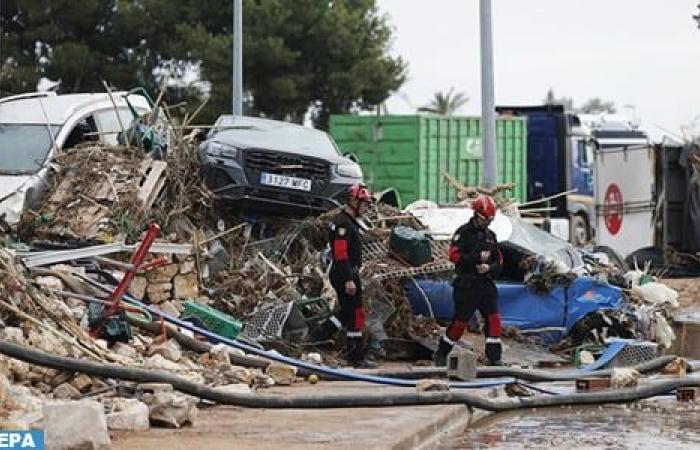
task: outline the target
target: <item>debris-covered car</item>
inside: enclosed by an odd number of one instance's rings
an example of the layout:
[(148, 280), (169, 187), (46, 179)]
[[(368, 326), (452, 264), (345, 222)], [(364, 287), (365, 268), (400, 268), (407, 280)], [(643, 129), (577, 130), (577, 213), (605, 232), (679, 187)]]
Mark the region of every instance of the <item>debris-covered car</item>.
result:
[(281, 208), (293, 213), (304, 213), (324, 211), (337, 207), (341, 203), (349, 185), (362, 181), (362, 171), (357, 163), (341, 155), (330, 135), (318, 130), (285, 122), (241, 116), (224, 115), (220, 117), (200, 147), (200, 154), (203, 164), (203, 175), (208, 186), (220, 200), (248, 209), (277, 211)]
[[(536, 333), (550, 341), (555, 341), (570, 335), (578, 342), (582, 342), (593, 329), (610, 336), (631, 337), (630, 331), (625, 325), (624, 308), (626, 303), (620, 288), (584, 275), (585, 271), (581, 253), (567, 242), (563, 241), (516, 217), (510, 217), (499, 212), (490, 228), (496, 233), (505, 263), (504, 271), (497, 283), (499, 294), (499, 309), (504, 326), (514, 327), (529, 333)], [(453, 314), (452, 287), (450, 282), (423, 279), (405, 286), (414, 313), (434, 317), (440, 320), (450, 320)], [(472, 210), (466, 207), (450, 208), (418, 207), (408, 209), (433, 233), (436, 239), (449, 239), (456, 228), (471, 218)], [(614, 312), (598, 320), (602, 311)]]
[(4, 221), (11, 225), (17, 223), (23, 211), (33, 208), (46, 190), (49, 176), (55, 167), (50, 163), (57, 153), (85, 141), (100, 142), (107, 145), (117, 145), (120, 132), (129, 128), (136, 116), (151, 113), (151, 104), (146, 97), (122, 92), (108, 93), (58, 95), (52, 92), (36, 92), (7, 97), (0, 99), (0, 183), (0, 215), (4, 215)]

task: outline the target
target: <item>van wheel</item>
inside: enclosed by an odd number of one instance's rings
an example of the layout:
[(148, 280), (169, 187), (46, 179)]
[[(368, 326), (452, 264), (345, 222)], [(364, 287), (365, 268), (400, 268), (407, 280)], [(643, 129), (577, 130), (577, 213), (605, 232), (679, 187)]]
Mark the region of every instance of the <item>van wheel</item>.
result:
[(570, 242), (575, 246), (582, 246), (589, 242), (591, 236), (590, 235), (588, 223), (585, 217), (578, 215), (574, 215), (570, 217)]

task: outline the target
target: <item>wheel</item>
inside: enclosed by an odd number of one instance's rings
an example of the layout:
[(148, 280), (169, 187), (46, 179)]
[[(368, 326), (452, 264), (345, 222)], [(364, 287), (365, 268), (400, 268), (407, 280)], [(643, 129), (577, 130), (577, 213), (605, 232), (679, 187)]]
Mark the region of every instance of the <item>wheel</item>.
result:
[(574, 215), (570, 217), (570, 237), (569, 241), (576, 246), (582, 246), (586, 244), (590, 239), (590, 235), (588, 223), (585, 217), (578, 215)]
[(634, 337), (632, 332), (625, 327), (618, 319), (608, 317), (602, 313), (594, 312), (589, 314), (579, 321), (572, 329), (570, 334), (572, 346), (577, 346), (585, 344), (603, 344), (606, 338), (616, 337), (628, 339)]
[(608, 246), (602, 245), (598, 246), (595, 246), (593, 250), (594, 253), (603, 253), (607, 256), (610, 263), (616, 267), (624, 272), (628, 272), (629, 268), (627, 263), (617, 251)]

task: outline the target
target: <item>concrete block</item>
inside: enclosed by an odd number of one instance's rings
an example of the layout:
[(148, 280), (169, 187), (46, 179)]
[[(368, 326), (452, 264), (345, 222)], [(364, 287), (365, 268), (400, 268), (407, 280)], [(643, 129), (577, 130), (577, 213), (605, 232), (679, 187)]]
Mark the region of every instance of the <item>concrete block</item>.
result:
[(103, 407), (100, 403), (92, 401), (66, 402), (45, 402), (43, 406), (45, 441), (47, 450), (90, 449), (98, 449), (107, 448), (111, 443)]
[(149, 429), (150, 425), (149, 414), (149, 409), (146, 404), (136, 399), (128, 399), (116, 398), (113, 403), (114, 411), (106, 415), (107, 425), (110, 430), (144, 430)]
[(293, 366), (288, 365), (276, 362), (272, 362), (266, 369), (265, 373), (274, 380), (276, 385), (291, 385), (296, 379), (297, 368)]
[(80, 391), (70, 384), (68, 383), (63, 383), (55, 388), (53, 391), (53, 395), (55, 399), (64, 400), (76, 399), (80, 395)]
[(178, 300), (184, 300), (198, 297), (199, 293), (199, 286), (196, 274), (191, 274), (187, 275), (179, 275), (175, 277), (173, 281), (174, 287), (174, 298)]

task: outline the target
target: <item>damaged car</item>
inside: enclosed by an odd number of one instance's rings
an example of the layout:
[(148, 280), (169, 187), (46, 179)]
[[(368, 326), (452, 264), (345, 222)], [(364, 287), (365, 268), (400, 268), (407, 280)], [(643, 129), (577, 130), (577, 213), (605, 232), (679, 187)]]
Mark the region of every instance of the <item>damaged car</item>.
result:
[(60, 152), (86, 141), (100, 142), (106, 145), (117, 145), (122, 132), (134, 123), (136, 118), (151, 113), (152, 105), (148, 97), (133, 92), (89, 93), (57, 95), (53, 92), (35, 92), (0, 98), (0, 216), (8, 226), (19, 222), (22, 213), (36, 206), (46, 190), (49, 177), (58, 169), (51, 161)]
[(328, 134), (322, 131), (300, 125), (279, 121), (241, 116), (224, 115), (219, 118), (205, 140), (200, 146), (200, 155), (202, 162), (202, 174), (207, 185), (220, 200), (227, 204), (249, 210), (262, 211), (284, 211), (291, 214), (300, 215), (326, 211), (340, 205), (343, 201), (349, 186), (362, 181), (363, 174), (359, 165), (350, 159), (342, 156), (336, 144)]
[[(633, 325), (629, 323), (625, 299), (620, 288), (587, 276), (581, 252), (568, 243), (516, 217), (507, 216), (499, 211), (490, 227), (496, 234), (504, 259), (504, 271), (496, 282), (499, 294), (498, 305), (504, 327), (513, 327), (528, 335), (536, 335), (548, 342), (555, 342), (570, 336), (575, 344), (611, 337), (632, 337)], [(418, 315), (431, 316), (441, 321), (450, 321), (454, 313), (451, 282), (447, 280), (418, 279), (414, 282), (406, 283), (405, 287), (413, 312)], [(438, 207), (424, 204), (411, 206), (407, 209), (425, 225), (436, 239), (448, 240), (459, 226), (471, 218), (473, 211), (465, 207)]]

